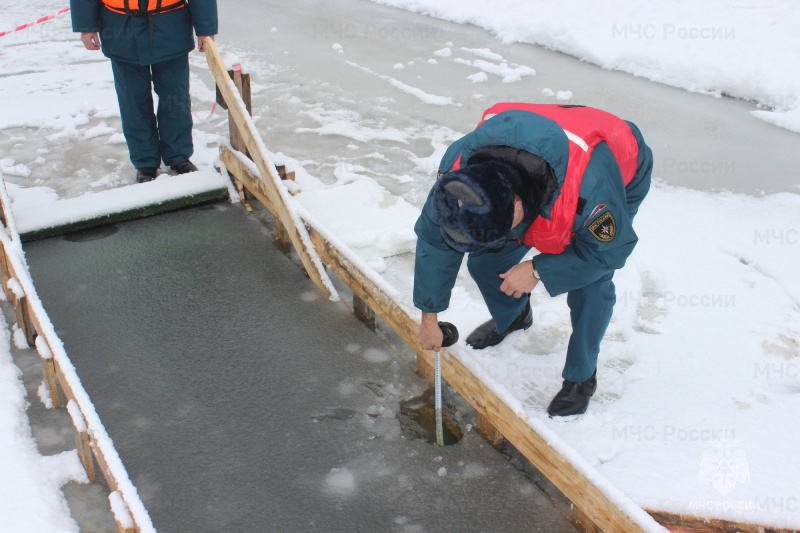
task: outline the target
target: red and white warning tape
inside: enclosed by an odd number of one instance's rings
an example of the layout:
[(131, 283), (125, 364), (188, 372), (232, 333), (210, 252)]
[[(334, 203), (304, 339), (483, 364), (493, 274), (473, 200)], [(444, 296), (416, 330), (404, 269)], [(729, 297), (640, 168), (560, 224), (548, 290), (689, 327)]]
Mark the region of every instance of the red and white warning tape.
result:
[(202, 123), (208, 121), (213, 115), (219, 103), (215, 102), (212, 107), (211, 110), (208, 115), (205, 119), (203, 119), (192, 109), (191, 111), (194, 116), (197, 117), (198, 121)]
[(70, 8), (64, 8), (56, 13), (43, 17), (33, 22), (22, 25), (10, 31), (0, 32), (0, 37), (14, 33), (25, 29), (33, 26), (37, 24), (42, 23), (55, 18), (60, 15), (70, 11)]

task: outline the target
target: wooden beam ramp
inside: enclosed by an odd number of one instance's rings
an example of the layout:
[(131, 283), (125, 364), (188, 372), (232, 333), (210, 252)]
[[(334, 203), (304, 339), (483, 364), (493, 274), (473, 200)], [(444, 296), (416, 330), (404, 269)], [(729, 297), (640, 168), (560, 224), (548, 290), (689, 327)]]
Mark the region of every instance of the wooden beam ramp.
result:
[[(276, 222), (275, 238), (294, 246), (307, 272), (309, 268), (303, 255), (317, 257), (353, 291), (354, 311), (369, 320), (379, 317), (416, 351), (418, 371), (430, 379), (433, 374), (433, 353), (422, 349), (417, 340), (418, 321), (393, 297), (394, 289), (382, 285), (378, 277), (360, 269), (350, 251), (337, 248), (325, 234), (324, 229), (290, 215), (292, 202), (283, 186), (278, 175), (248, 114), (250, 106), (237, 91), (249, 87), (249, 79), (243, 81), (241, 72), (225, 66), (214, 43), (206, 44), (206, 56), (219, 91), (229, 111), (232, 146), (221, 146), (220, 156), (243, 200), (254, 198), (274, 215)], [(654, 510), (643, 510), (624, 494), (608, 485), (591, 466), (576, 466), (530, 425), (519, 417), (456, 356), (442, 349), (442, 375), (476, 410), (479, 429), (494, 445), (505, 439), (522, 453), (573, 504), (573, 517), (588, 531), (617, 532), (656, 531), (691, 532), (756, 532), (789, 533), (789, 530), (681, 515)], [(309, 235), (312, 250), (299, 250), (298, 246), (307, 244), (307, 240), (297, 238), (297, 234)], [(298, 227), (287, 227), (294, 222)], [(245, 95), (249, 103), (249, 91)], [(326, 292), (326, 288), (315, 281)]]
[(20, 209), (15, 215), (17, 230), (23, 242), (39, 239), (108, 224), (116, 223), (210, 202), (223, 200), (229, 197), (229, 181), (215, 171), (202, 171), (184, 175), (162, 177), (150, 182), (120, 187), (69, 199), (62, 199)]

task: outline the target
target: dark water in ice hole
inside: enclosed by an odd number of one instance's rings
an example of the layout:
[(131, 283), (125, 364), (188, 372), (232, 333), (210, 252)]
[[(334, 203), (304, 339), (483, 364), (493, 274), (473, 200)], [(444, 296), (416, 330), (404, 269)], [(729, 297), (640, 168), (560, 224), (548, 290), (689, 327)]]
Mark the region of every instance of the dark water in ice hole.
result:
[[(419, 396), (400, 402), (400, 408), (397, 414), (403, 435), (408, 439), (422, 440), (431, 443), (436, 443), (435, 388), (428, 388)], [(454, 416), (455, 407), (443, 402), (443, 440), (445, 446), (458, 443), (462, 439), (463, 434)]]

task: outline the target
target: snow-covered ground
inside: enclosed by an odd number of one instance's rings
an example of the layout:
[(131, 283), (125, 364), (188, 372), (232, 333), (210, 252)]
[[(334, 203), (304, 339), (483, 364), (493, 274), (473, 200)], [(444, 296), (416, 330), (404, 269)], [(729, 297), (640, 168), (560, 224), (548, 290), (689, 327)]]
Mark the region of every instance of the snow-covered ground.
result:
[[(538, 43), (597, 64), (704, 94), (726, 94), (760, 103), (751, 110), (758, 118), (799, 132), (800, 58), (793, 31), (800, 23), (800, 12), (791, 1), (720, 0), (705, 2), (589, 3), (526, 2), (524, 7), (484, 0), (397, 0), (380, 2), (454, 21), (455, 25), (354, 0), (333, 4), (298, 1), (291, 11), (276, 9), (251, 32), (224, 31), (238, 8), (222, 2), (221, 50), (237, 52), (253, 76), (255, 121), (276, 159), (297, 172), (297, 200), (401, 294), (409, 308), (414, 237), (412, 227), (444, 148), (476, 122), (481, 110), (497, 100), (528, 93), (534, 101), (580, 103), (583, 86), (536, 86), (548, 66), (530, 62), (536, 49), (511, 46), (511, 42)], [(782, 188), (788, 192), (760, 196), (671, 185), (666, 171), (746, 172), (744, 182), (782, 181), (780, 175), (765, 176), (712, 159), (688, 161), (673, 158), (672, 169), (656, 162), (656, 183), (636, 219), (639, 247), (616, 279), (618, 304), (600, 354), (599, 390), (587, 414), (574, 421), (549, 420), (543, 410), (558, 387), (570, 328), (566, 300), (534, 291), (534, 328), (512, 336), (500, 347), (477, 352), (458, 344), (454, 351), (523, 417), (568, 452), (577, 453), (606, 479), (644, 507), (788, 527), (800, 527), (799, 467), (792, 457), (800, 431), (790, 420), (800, 407), (800, 214), (796, 183)], [(133, 174), (121, 134), (110, 68), (101, 54), (86, 52), (70, 31), (68, 15), (0, 38), (0, 167), (20, 216), (56, 200), (132, 184)], [(55, 476), (43, 481), (36, 461), (22, 460), (34, 449), (24, 422), (25, 401), (18, 395), (1, 401), (0, 439), (24, 440), (27, 451), (3, 453), (1, 529), (19, 530), (31, 508), (17, 483), (32, 483), (45, 501), (61, 501)], [(194, 53), (192, 92), (196, 117), (194, 162), (210, 171), (228, 126), (219, 111), (211, 115), (214, 93), (202, 55)], [(463, 272), (450, 310), (442, 315), (466, 333), (488, 317), (475, 288)], [(38, 0), (2, 9), (0, 32), (60, 10), (57, 0)], [(368, 25), (353, 17), (313, 25), (313, 39), (297, 39), (301, 15), (378, 12)], [(1, 391), (19, 391), (17, 371), (8, 357), (0, 359)], [(75, 530), (63, 505), (53, 505), (52, 530)], [(760, 128), (738, 116), (739, 134)], [(301, 79), (296, 73), (308, 66), (320, 79)], [(671, 146), (657, 145), (656, 153), (669, 162)], [(650, 106), (671, 113), (668, 96)], [(499, 36), (500, 42), (463, 23), (479, 26)], [(659, 134), (642, 128), (646, 139)]]

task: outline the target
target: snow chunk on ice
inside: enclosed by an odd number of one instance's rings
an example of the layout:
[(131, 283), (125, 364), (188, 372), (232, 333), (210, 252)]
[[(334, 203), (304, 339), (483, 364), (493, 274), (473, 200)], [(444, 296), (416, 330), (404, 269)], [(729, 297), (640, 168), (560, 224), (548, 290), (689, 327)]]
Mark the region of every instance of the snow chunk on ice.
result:
[(370, 348), (365, 350), (363, 355), (366, 360), (372, 363), (383, 363), (389, 361), (391, 358), (389, 354), (383, 350), (376, 348)]
[(37, 389), (37, 395), (42, 403), (47, 409), (51, 409), (54, 407), (51, 396), (49, 390), (45, 381), (43, 380), (40, 385)]
[(106, 142), (106, 144), (122, 144), (126, 143), (125, 136), (121, 133), (117, 132), (117, 133), (112, 134)]
[(474, 74), (467, 76), (467, 80), (468, 79), (474, 83), (480, 83), (488, 81), (488, 75), (484, 72), (479, 72)]
[(800, 133), (800, 107), (797, 107), (788, 111), (782, 112), (774, 111), (776, 112), (761, 110), (751, 112), (753, 116), (772, 124), (793, 131)]
[(455, 62), (477, 68), (486, 73), (495, 75), (502, 78), (503, 83), (511, 83), (519, 81), (525, 76), (535, 75), (536, 71), (530, 67), (518, 65), (513, 67), (504, 62), (497, 64), (481, 59), (471, 60), (460, 58), (454, 58)]
[(443, 477), (447, 475), (447, 471), (446, 467), (442, 466), (437, 470), (437, 474), (439, 477)]
[(393, 69), (397, 70), (401, 70), (405, 68), (405, 65), (402, 63), (397, 63), (393, 65)]
[(15, 159), (7, 158), (0, 161), (0, 173), (11, 176), (16, 176), (26, 178), (30, 177), (31, 169), (27, 166), (23, 164), (15, 164)]
[(489, 48), (477, 49), (473, 48), (461, 47), (461, 50), (468, 52), (481, 58), (493, 61), (505, 61), (502, 55), (492, 52)]
[(340, 468), (332, 468), (326, 477), (327, 486), (335, 493), (341, 495), (351, 495), (355, 490), (356, 486), (355, 481), (355, 477), (349, 469), (344, 467)]
[(84, 139), (90, 139), (103, 136), (112, 134), (117, 132), (116, 128), (110, 127), (104, 122), (101, 122), (100, 124), (94, 127), (87, 129), (84, 134)]
[(434, 52), (432, 54), (440, 57), (448, 57), (452, 56), (452, 50), (448, 47), (446, 47), (441, 49)]
[(573, 98), (573, 94), (571, 91), (567, 90), (568, 91), (558, 91), (556, 94), (556, 99), (560, 101), (565, 101), (569, 100)]

